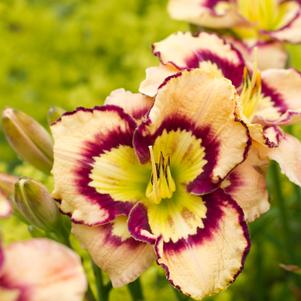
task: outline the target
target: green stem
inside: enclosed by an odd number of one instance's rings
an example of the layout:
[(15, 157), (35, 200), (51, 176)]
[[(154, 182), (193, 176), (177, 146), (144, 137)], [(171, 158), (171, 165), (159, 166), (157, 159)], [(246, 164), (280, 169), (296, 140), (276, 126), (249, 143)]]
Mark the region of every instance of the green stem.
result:
[(261, 301), (267, 300), (268, 299), (266, 295), (265, 285), (265, 281), (263, 265), (263, 258), (262, 256), (263, 252), (262, 247), (262, 243), (261, 241), (257, 241), (255, 252), (255, 257), (256, 267), (255, 278), (253, 283), (256, 283), (256, 286), (254, 288), (254, 292), (256, 296), (256, 300)]
[(144, 298), (142, 288), (139, 277), (138, 279), (128, 285), (128, 287), (130, 294), (132, 298), (132, 301), (144, 301)]
[(88, 283), (87, 293), (86, 291), (85, 301), (97, 301), (94, 296), (93, 292), (89, 284)]
[(289, 223), (288, 214), (282, 189), (279, 171), (277, 164), (274, 162), (272, 162), (271, 167), (271, 174), (273, 182), (274, 197), (279, 209), (280, 219), (281, 217), (282, 228), (284, 239), (286, 246), (286, 250), (287, 256), (290, 261), (291, 264), (295, 263), (296, 259), (294, 252), (293, 239), (291, 235), (291, 232)]
[(109, 294), (112, 288), (111, 282), (107, 285), (104, 284), (102, 273), (98, 266), (93, 262), (92, 261), (92, 266), (95, 278), (97, 291), (98, 299), (98, 301), (108, 301), (109, 299)]

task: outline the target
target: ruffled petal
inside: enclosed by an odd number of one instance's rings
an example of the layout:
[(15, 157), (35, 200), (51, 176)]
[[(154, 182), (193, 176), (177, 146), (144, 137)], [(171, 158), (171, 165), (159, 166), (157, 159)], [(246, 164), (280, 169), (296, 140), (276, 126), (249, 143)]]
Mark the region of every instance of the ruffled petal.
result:
[(140, 125), (134, 136), (134, 143), (137, 154), (141, 162), (147, 162), (150, 158), (148, 146), (153, 144), (158, 137), (165, 133), (180, 131), (191, 133), (183, 140), (181, 136), (176, 143), (181, 147), (183, 146), (188, 147), (186, 138), (192, 142), (190, 135), (199, 141), (200, 145), (204, 150), (204, 159), (207, 163), (199, 167), (199, 175), (189, 185), (189, 190), (199, 194), (207, 192), (211, 190), (238, 164), (244, 160), (249, 146), (249, 137), (247, 128), (241, 121), (237, 120), (234, 114), (236, 96), (235, 89), (229, 81), (217, 74), (214, 70), (205, 68), (182, 72), (171, 78), (165, 84), (159, 91), (155, 101), (154, 105), (149, 114), (149, 119)]
[(142, 81), (139, 87), (139, 92), (140, 92), (150, 97), (154, 97), (157, 93), (160, 86), (164, 83), (165, 79), (179, 71), (179, 69), (174, 66), (170, 64), (165, 65), (161, 64), (159, 66), (147, 68), (146, 71), (146, 77), (144, 81)]
[(298, 11), (295, 15), (289, 22), (282, 27), (274, 31), (264, 31), (264, 33), (268, 35), (272, 38), (283, 42), (294, 43), (300, 43), (301, 41), (301, 10), (300, 7)]
[(275, 41), (259, 42), (255, 43), (253, 42), (251, 43), (246, 41), (238, 40), (232, 37), (226, 37), (226, 41), (227, 41), (234, 45), (239, 51), (242, 55), (246, 63), (251, 70), (254, 65), (254, 60), (255, 56), (257, 65), (260, 70), (264, 70), (274, 68), (285, 68), (288, 58), (287, 53), (283, 45), (283, 43)]
[(133, 281), (141, 275), (151, 264), (154, 260), (155, 257), (153, 248), (151, 245), (140, 242), (133, 239), (128, 231), (127, 224), (127, 218), (124, 216), (119, 216), (112, 224), (108, 224), (101, 226), (95, 226), (91, 227), (83, 225), (75, 224), (73, 226), (73, 232), (90, 254), (94, 262), (104, 271), (108, 273), (114, 287), (120, 287)]
[(133, 93), (129, 91), (123, 89), (119, 89), (112, 91), (103, 104), (107, 105), (115, 105), (122, 108), (124, 111), (138, 121), (149, 111), (153, 104), (152, 98), (146, 96), (138, 93)]
[(223, 190), (232, 197), (244, 211), (245, 218), (248, 223), (253, 221), (268, 210), (270, 206), (268, 199), (268, 194), (266, 186), (266, 175), (268, 164), (267, 158), (261, 158), (260, 154), (257, 151), (255, 146), (253, 146), (250, 151), (246, 160), (232, 171), (222, 184)]
[(168, 280), (177, 288), (186, 294), (196, 299), (201, 299), (206, 296), (214, 294), (224, 289), (231, 284), (242, 270), (245, 258), (249, 250), (249, 240), (248, 233), (241, 208), (227, 195), (220, 190), (215, 192), (204, 197), (205, 203), (207, 210), (206, 216), (201, 225), (196, 234), (192, 235), (185, 239), (181, 239), (176, 242), (164, 242), (163, 238), (158, 239), (156, 243), (157, 263), (163, 267), (166, 272)]
[(297, 185), (301, 186), (301, 144), (299, 140), (292, 136), (287, 134), (283, 134), (283, 135), (278, 146), (279, 147), (271, 148), (268, 153), (269, 158), (276, 161), (280, 166), (282, 172), (288, 177), (290, 181), (294, 182)]
[(0, 299), (4, 301), (53, 301), (60, 300), (65, 301), (76, 300), (81, 301), (86, 290), (87, 283), (80, 259), (74, 252), (64, 246), (52, 241), (44, 239), (35, 239), (27, 241), (15, 243), (4, 249), (4, 262), (0, 271)]
[(301, 88), (301, 77), (300, 73), (293, 69), (271, 69), (262, 72), (262, 93), (265, 98), (265, 101), (270, 103), (274, 109), (273, 113), (270, 105), (269, 108), (258, 108), (254, 121), (269, 125), (276, 124), (290, 124), (298, 122), (301, 120), (301, 106), (300, 102)]
[(169, 13), (173, 19), (181, 20), (186, 21), (198, 25), (215, 28), (226, 28), (231, 27), (238, 24), (242, 22), (242, 18), (238, 14), (235, 8), (230, 1), (202, 0), (169, 0), (168, 9)]
[(283, 43), (272, 41), (268, 41), (270, 42), (264, 42), (258, 43), (251, 47), (251, 56), (254, 52), (256, 48), (257, 50), (258, 68), (261, 70), (265, 70), (273, 68), (285, 68), (287, 63), (288, 57), (287, 53), (283, 45)]
[[(131, 157), (132, 136), (136, 125), (132, 118), (121, 109), (114, 106), (105, 106), (92, 109), (80, 108), (73, 112), (67, 113), (51, 127), (54, 139), (54, 163), (52, 172), (54, 176), (55, 187), (53, 195), (55, 199), (61, 200), (61, 210), (70, 215), (74, 221), (91, 225), (105, 223), (115, 218), (116, 215), (128, 213), (131, 207), (130, 203), (123, 200), (118, 201), (114, 200), (109, 194), (99, 192), (96, 185), (94, 185), (95, 179), (98, 175), (97, 170), (101, 164), (107, 164), (107, 173), (114, 174), (121, 182), (124, 177), (120, 168), (118, 174), (114, 172), (114, 164), (109, 160), (104, 160), (110, 156), (111, 151), (116, 151), (111, 155), (116, 157), (119, 154), (125, 157)], [(105, 171), (101, 170), (99, 176), (102, 177)], [(126, 151), (118, 153), (117, 149)]]
[(238, 87), (242, 82), (244, 66), (244, 62), (240, 53), (228, 43), (214, 34), (210, 34), (202, 32), (197, 36), (192, 36), (190, 32), (183, 33), (179, 32), (170, 36), (164, 40), (153, 45), (153, 53), (158, 56), (163, 64), (171, 63), (179, 69), (192, 68), (197, 68), (202, 65), (211, 64), (215, 66), (227, 78), (231, 80), (234, 85)]

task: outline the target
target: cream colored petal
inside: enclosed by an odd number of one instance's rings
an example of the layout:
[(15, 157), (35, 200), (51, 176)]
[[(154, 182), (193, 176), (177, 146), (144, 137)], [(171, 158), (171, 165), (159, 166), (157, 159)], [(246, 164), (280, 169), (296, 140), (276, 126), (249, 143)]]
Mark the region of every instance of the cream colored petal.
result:
[(113, 223), (101, 226), (95, 226), (91, 227), (77, 224), (73, 224), (73, 232), (90, 254), (94, 262), (104, 271), (108, 273), (114, 287), (121, 287), (133, 281), (141, 275), (151, 264), (155, 260), (154, 251), (152, 246), (144, 243), (139, 242), (130, 237), (127, 227), (127, 221), (126, 217), (118, 217)]
[(301, 10), (300, 7), (298, 12), (292, 20), (281, 28), (277, 30), (268, 32), (266, 33), (271, 37), (277, 40), (279, 40), (283, 42), (296, 43), (300, 43), (301, 41)]
[(266, 186), (266, 178), (268, 163), (268, 159), (260, 156), (255, 146), (253, 146), (249, 152), (246, 160), (232, 171), (222, 184), (223, 189), (234, 199), (243, 210), (247, 222), (252, 222), (269, 209), (270, 205), (268, 201), (268, 194)]
[(135, 119), (139, 120), (149, 111), (153, 104), (152, 98), (146, 96), (139, 93), (133, 93), (129, 91), (122, 89), (118, 89), (113, 91), (112, 91), (110, 95), (105, 100), (104, 104), (109, 105), (115, 105), (121, 107), (124, 111)]
[[(301, 105), (300, 101), (301, 89), (301, 76), (299, 72), (293, 69), (270, 69), (262, 72), (262, 79), (263, 83), (262, 92), (265, 97), (265, 102), (269, 103), (269, 107), (262, 107), (258, 109), (254, 121), (269, 125), (274, 124), (292, 124), (301, 121)], [(277, 111), (273, 113), (272, 108)]]
[(287, 63), (288, 57), (287, 53), (284, 47), (283, 43), (277, 42), (269, 42), (271, 43), (266, 43), (258, 44), (252, 47), (251, 52), (252, 57), (254, 57), (255, 53), (253, 52), (257, 51), (258, 64), (258, 68), (261, 70), (265, 70), (273, 68), (285, 68)]
[(229, 286), (235, 279), (241, 271), (247, 254), (249, 249), (249, 241), (246, 224), (243, 219), (243, 213), (239, 206), (224, 193), (219, 191), (206, 196), (207, 215), (203, 221), (205, 225), (197, 230), (199, 231), (187, 239), (182, 239), (175, 243), (171, 242), (164, 242), (163, 239), (159, 239), (156, 244), (156, 249), (158, 258), (158, 262), (165, 270), (169, 281), (183, 292), (195, 299), (199, 300), (205, 297), (219, 292)]
[(285, 136), (281, 139), (278, 147), (273, 148), (272, 147), (268, 153), (269, 159), (275, 160), (280, 166), (282, 172), (293, 182), (297, 185), (301, 187), (301, 144), (299, 140), (291, 135), (285, 134)]
[(175, 19), (189, 22), (198, 25), (207, 27), (218, 28), (225, 28), (234, 26), (242, 21), (241, 17), (237, 14), (235, 7), (228, 1), (219, 1), (218, 5), (211, 7), (207, 5), (208, 1), (204, 0), (169, 0), (168, 7), (168, 11), (171, 17)]
[(205, 32), (201, 32), (198, 36), (194, 36), (189, 32), (181, 33), (183, 32), (178, 32), (153, 45), (153, 52), (160, 58), (161, 62), (165, 64), (169, 63), (179, 68), (185, 69), (186, 68), (198, 68), (199, 66), (208, 65), (214, 66), (216, 70), (232, 81), (233, 85), (238, 86), (241, 84), (243, 75), (244, 63), (240, 53), (224, 40), (215, 34), (209, 34)]
[(160, 64), (159, 66), (147, 68), (146, 71), (146, 77), (144, 81), (142, 81), (139, 87), (139, 92), (150, 97), (154, 97), (157, 93), (159, 88), (166, 78), (170, 76), (179, 71), (173, 66)]
[(108, 196), (100, 195), (91, 184), (92, 180), (91, 175), (96, 158), (101, 154), (105, 154), (111, 150), (125, 144), (130, 146), (132, 139), (133, 131), (136, 125), (130, 116), (117, 107), (109, 106), (105, 106), (92, 109), (80, 108), (73, 112), (65, 115), (51, 127), (54, 140), (54, 163), (52, 171), (54, 178), (54, 187), (53, 197), (62, 201), (60, 206), (62, 211), (71, 215), (72, 219), (81, 222), (88, 224), (95, 224), (107, 222), (113, 218), (116, 214), (123, 213), (124, 209), (118, 207), (118, 204)]
[(287, 107), (287, 109), (296, 110), (300, 110), (301, 108), (300, 98), (301, 92), (301, 76), (299, 72), (293, 69), (270, 69), (262, 72), (262, 79), (267, 86), (276, 94), (279, 100), (279, 104)]

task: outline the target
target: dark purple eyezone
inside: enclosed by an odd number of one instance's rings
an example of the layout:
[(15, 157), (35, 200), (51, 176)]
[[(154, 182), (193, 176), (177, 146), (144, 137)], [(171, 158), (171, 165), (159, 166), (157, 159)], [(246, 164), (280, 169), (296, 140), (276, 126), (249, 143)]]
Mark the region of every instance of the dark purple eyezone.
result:
[(147, 210), (145, 206), (141, 203), (139, 203), (134, 206), (129, 215), (128, 224), (128, 229), (131, 234), (136, 240), (144, 242), (151, 244), (154, 244), (156, 240), (154, 237), (148, 236), (147, 237), (146, 233), (150, 233), (151, 235), (151, 229), (148, 221)]
[[(280, 142), (284, 137), (284, 133), (281, 131), (279, 127), (275, 126), (265, 126), (263, 129), (263, 135), (265, 140), (265, 144), (269, 147), (271, 148), (278, 147)], [(273, 130), (275, 134), (275, 137), (276, 141), (273, 141), (269, 139), (267, 132), (269, 130)]]
[[(133, 205), (131, 203), (114, 201), (109, 194), (101, 194), (93, 187), (89, 186), (89, 183), (93, 180), (89, 177), (93, 168), (94, 158), (99, 156), (121, 145), (132, 146), (132, 142), (133, 134), (136, 124), (129, 115), (125, 114), (123, 110), (118, 107), (108, 105), (101, 107), (96, 107), (92, 109), (84, 109), (80, 108), (73, 112), (64, 114), (66, 115), (64, 116), (73, 114), (81, 110), (92, 112), (95, 110), (102, 111), (115, 111), (128, 125), (125, 131), (119, 127), (111, 130), (106, 135), (98, 134), (91, 140), (84, 143), (81, 152), (77, 167), (73, 170), (75, 177), (75, 185), (77, 188), (79, 193), (87, 198), (91, 203), (99, 205), (99, 207), (107, 210), (109, 214), (108, 218), (100, 223), (100, 224), (108, 222), (114, 219), (117, 215), (128, 214)], [(81, 223), (81, 222), (74, 220), (74, 222)]]
[(262, 94), (266, 97), (270, 97), (271, 100), (274, 105), (275, 109), (276, 107), (280, 113), (283, 114), (289, 109), (282, 96), (279, 92), (276, 91), (272, 88), (271, 88), (263, 79), (261, 83)]
[(240, 174), (234, 170), (235, 171), (231, 172), (227, 178), (227, 179), (230, 183), (231, 184), (226, 187), (222, 189), (228, 194), (230, 194), (236, 191), (236, 189), (241, 187), (244, 183), (243, 179), (242, 179)]
[(119, 237), (113, 234), (113, 225), (112, 223), (108, 223), (102, 226), (104, 231), (102, 232), (106, 233), (103, 243), (106, 245), (106, 244), (110, 245), (110, 244), (116, 247), (118, 247), (122, 245), (127, 244), (130, 248), (134, 249), (140, 246), (141, 245), (139, 241), (136, 240), (131, 237), (127, 238), (128, 239), (123, 240)]
[(230, 80), (235, 87), (239, 87), (242, 84), (245, 65), (243, 58), (239, 51), (233, 46), (229, 44), (232, 51), (236, 53), (239, 63), (234, 63), (225, 58), (220, 57), (209, 50), (200, 50), (195, 52), (191, 57), (186, 60), (187, 67), (191, 69), (192, 68), (198, 68), (201, 62), (210, 62), (216, 65), (222, 72), (224, 76)]
[(205, 0), (207, 1), (203, 1), (205, 2), (201, 4), (202, 7), (206, 7), (211, 9), (215, 7), (220, 1), (221, 0)]

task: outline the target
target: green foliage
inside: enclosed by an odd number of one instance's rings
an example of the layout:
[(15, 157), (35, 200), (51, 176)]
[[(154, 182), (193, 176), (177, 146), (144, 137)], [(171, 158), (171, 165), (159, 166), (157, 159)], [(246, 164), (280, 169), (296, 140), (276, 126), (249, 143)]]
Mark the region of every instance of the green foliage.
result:
[[(101, 104), (106, 96), (114, 89), (121, 87), (135, 91), (144, 75), (144, 71), (146, 67), (157, 62), (151, 53), (151, 43), (164, 37), (175, 30), (187, 29), (187, 25), (180, 26), (169, 19), (164, 9), (166, 4), (159, 0), (130, 0), (126, 1), (116, 0), (85, 0), (67, 0), (63, 1), (53, 0), (9, 0), (0, 2), (0, 34), (2, 47), (0, 47), (0, 111), (6, 106), (12, 106), (20, 109), (45, 122), (48, 109), (52, 104), (68, 109), (72, 109), (78, 106), (90, 106)], [(15, 159), (2, 142), (0, 152), (2, 160)]]

